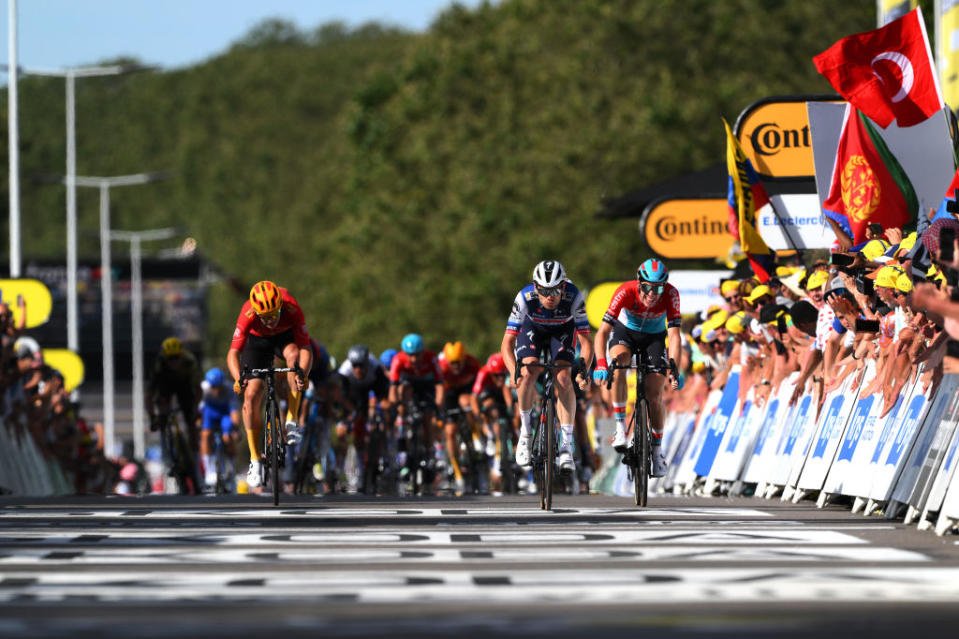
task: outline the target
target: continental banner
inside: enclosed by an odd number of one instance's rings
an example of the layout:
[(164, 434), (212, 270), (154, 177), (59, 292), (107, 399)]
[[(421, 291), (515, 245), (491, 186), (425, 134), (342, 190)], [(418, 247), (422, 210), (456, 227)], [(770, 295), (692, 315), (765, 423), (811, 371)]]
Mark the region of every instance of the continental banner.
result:
[(660, 200), (650, 203), (640, 221), (640, 230), (648, 247), (663, 259), (687, 259), (720, 258), (727, 256), (734, 241), (728, 230), (728, 211), (726, 198), (709, 198), (681, 197)]
[(839, 96), (784, 96), (766, 98), (749, 105), (740, 115), (735, 126), (735, 134), (754, 168), (764, 179), (807, 180), (816, 175), (807, 107), (807, 102), (835, 101)]

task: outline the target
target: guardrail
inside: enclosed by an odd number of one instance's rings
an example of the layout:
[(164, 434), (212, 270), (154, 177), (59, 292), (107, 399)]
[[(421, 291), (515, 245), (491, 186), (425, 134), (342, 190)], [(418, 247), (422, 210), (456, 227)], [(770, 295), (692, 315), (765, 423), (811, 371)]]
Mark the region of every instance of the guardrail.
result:
[[(652, 482), (650, 491), (662, 493), (716, 495), (749, 495), (795, 502), (814, 498), (820, 508), (844, 495), (851, 503), (852, 511), (915, 523), (922, 529), (933, 529), (941, 535), (955, 528), (959, 522), (959, 474), (955, 473), (957, 448), (959, 444), (959, 374), (947, 374), (932, 394), (927, 396), (917, 374), (915, 383), (906, 383), (892, 411), (882, 417), (882, 395), (859, 396), (876, 373), (870, 362), (861, 383), (855, 384), (855, 374), (821, 400), (814, 393), (804, 393), (792, 407), (788, 405), (798, 374), (794, 374), (760, 406), (756, 404), (752, 389), (739, 401), (739, 367), (734, 368), (724, 389), (711, 392), (699, 413), (668, 414), (664, 443), (671, 468), (665, 477)], [(618, 479), (606, 483), (618, 492), (627, 483)]]

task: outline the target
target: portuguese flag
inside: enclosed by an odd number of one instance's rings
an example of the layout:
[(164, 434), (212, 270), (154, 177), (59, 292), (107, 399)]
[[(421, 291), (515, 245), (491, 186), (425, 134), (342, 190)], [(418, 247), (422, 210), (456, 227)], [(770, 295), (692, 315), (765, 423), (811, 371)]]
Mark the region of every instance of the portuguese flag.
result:
[(904, 170), (879, 134), (875, 126), (859, 111), (848, 105), (833, 171), (829, 194), (823, 205), (824, 214), (835, 221), (849, 233), (855, 245), (866, 240), (865, 233), (868, 223), (879, 223), (884, 228), (901, 228), (918, 214), (919, 203), (915, 190)]

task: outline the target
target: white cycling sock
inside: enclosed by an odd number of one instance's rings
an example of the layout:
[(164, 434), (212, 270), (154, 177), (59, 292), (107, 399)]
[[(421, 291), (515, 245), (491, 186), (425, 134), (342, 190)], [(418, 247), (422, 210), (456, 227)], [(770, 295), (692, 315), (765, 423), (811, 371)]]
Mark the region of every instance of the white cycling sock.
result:
[(528, 410), (526, 411), (520, 411), (521, 425), (521, 434), (525, 436), (529, 436), (532, 434), (531, 417), (532, 410)]
[(561, 424), (561, 431), (562, 435), (561, 442), (561, 447), (567, 447), (571, 448), (573, 440), (573, 424)]
[(209, 473), (215, 471), (214, 467), (213, 460), (211, 455), (202, 455), (202, 461), (204, 468), (205, 472)]

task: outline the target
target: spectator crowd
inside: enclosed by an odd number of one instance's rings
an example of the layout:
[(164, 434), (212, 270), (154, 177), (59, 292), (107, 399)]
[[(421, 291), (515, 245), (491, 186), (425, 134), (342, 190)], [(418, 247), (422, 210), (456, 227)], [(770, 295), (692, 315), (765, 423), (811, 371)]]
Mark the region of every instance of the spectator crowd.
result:
[[(959, 222), (949, 211), (931, 212), (914, 233), (871, 223), (866, 241), (855, 245), (839, 230), (837, 245), (830, 251), (807, 252), (777, 266), (775, 276), (763, 283), (752, 277), (724, 280), (719, 284), (724, 303), (684, 322), (684, 365), (692, 381), (680, 392), (671, 394), (670, 410), (685, 411), (701, 407), (710, 390), (723, 388), (734, 366), (740, 365), (740, 400), (752, 389), (756, 403), (762, 406), (791, 374), (799, 372), (789, 404), (795, 403), (806, 391), (814, 391), (820, 402), (852, 375), (857, 384), (866, 383), (859, 396), (880, 395), (883, 416), (893, 409), (903, 387), (921, 374), (924, 392), (931, 395), (944, 373), (959, 372), (959, 246), (955, 243)], [(865, 376), (867, 366), (874, 366), (875, 376)]]
[(44, 363), (43, 351), (36, 339), (25, 334), (26, 316), (26, 303), (19, 297), (16, 315), (9, 304), (0, 302), (0, 494), (35, 495), (39, 494), (111, 492), (115, 483), (117, 466), (103, 456), (102, 429), (99, 425), (89, 424), (79, 415), (80, 405), (73, 401), (65, 386), (63, 374)]

